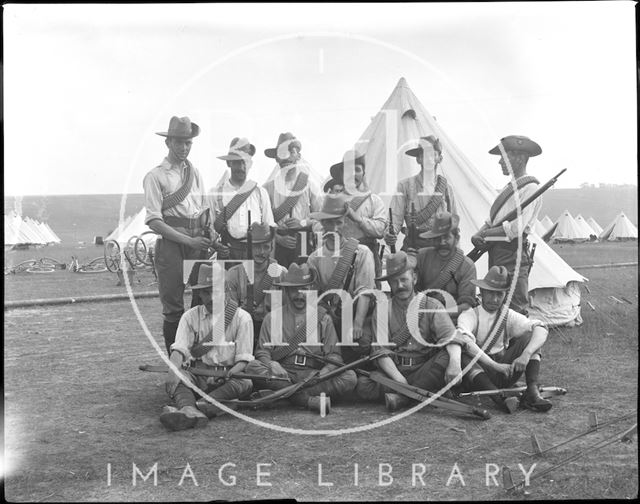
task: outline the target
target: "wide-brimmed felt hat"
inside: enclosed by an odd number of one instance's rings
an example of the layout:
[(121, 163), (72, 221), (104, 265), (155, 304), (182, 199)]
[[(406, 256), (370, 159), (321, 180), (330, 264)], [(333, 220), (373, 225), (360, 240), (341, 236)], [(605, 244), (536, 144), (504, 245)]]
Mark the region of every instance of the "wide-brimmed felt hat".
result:
[(222, 284), (224, 277), (224, 270), (220, 264), (216, 263), (197, 263), (193, 266), (195, 271), (197, 268), (197, 279), (195, 285), (191, 285), (192, 290), (195, 289), (199, 289), (212, 288), (214, 284), (222, 286)]
[(434, 218), (432, 230), (420, 234), (419, 237), (425, 239), (429, 239), (439, 237), (444, 235), (455, 229), (457, 229), (459, 224), (459, 216), (445, 211), (436, 214)]
[(343, 160), (340, 162), (335, 164), (330, 167), (330, 173), (333, 178), (339, 180), (344, 180), (344, 168), (345, 164), (352, 164), (354, 167), (359, 164), (365, 167), (365, 155), (357, 150), (348, 150), (343, 156)]
[(492, 266), (482, 280), (471, 280), (472, 283), (482, 289), (494, 291), (507, 291), (509, 288), (509, 281), (508, 270), (503, 266)]
[[(258, 222), (253, 222), (251, 225), (251, 235), (253, 244), (271, 242), (274, 238), (276, 229), (266, 224)], [(244, 238), (239, 241), (247, 242), (247, 238)]]
[(390, 254), (387, 258), (386, 263), (386, 274), (374, 279), (378, 281), (388, 280), (402, 274), (410, 269), (414, 269), (416, 266), (416, 261), (414, 257), (409, 255), (405, 251), (400, 251), (394, 254)]
[(309, 215), (311, 219), (319, 220), (323, 220), (339, 218), (344, 216), (347, 214), (349, 206), (348, 198), (342, 193), (337, 194), (325, 194), (321, 211), (317, 212), (313, 212)]
[[(500, 142), (503, 146), (505, 151), (513, 151), (526, 153), (531, 157), (536, 156), (542, 153), (542, 149), (537, 143), (525, 136), (517, 135), (510, 135), (501, 139)], [(500, 145), (498, 145), (488, 151), (490, 154), (499, 155), (501, 154)]]
[(406, 155), (414, 157), (417, 157), (419, 153), (423, 151), (424, 142), (427, 142), (433, 146), (434, 150), (441, 152), (442, 150), (440, 142), (438, 138), (433, 135), (431, 135), (424, 137), (420, 137), (418, 147), (413, 148), (406, 151), (405, 154)]
[(177, 116), (173, 116), (170, 120), (169, 127), (167, 132), (157, 132), (156, 134), (164, 137), (173, 138), (181, 138), (186, 139), (198, 136), (200, 132), (200, 127), (195, 123), (194, 123), (187, 117), (178, 118)]
[(324, 184), (323, 188), (323, 192), (326, 193), (334, 186), (337, 184), (342, 185), (343, 185), (343, 181), (340, 179), (331, 178)]
[(301, 143), (293, 134), (289, 132), (285, 132), (280, 134), (278, 139), (277, 146), (273, 148), (268, 148), (264, 150), (265, 157), (276, 159), (276, 158), (285, 159), (289, 158), (289, 149), (290, 145), (297, 146), (300, 151), (301, 149)]
[(315, 282), (316, 276), (315, 271), (309, 267), (309, 265), (305, 263), (300, 266), (296, 263), (292, 263), (287, 271), (284, 275), (281, 280), (273, 282), (273, 285), (281, 287), (300, 287), (309, 285)]
[(244, 160), (248, 157), (252, 157), (255, 153), (256, 149), (254, 145), (250, 143), (248, 139), (244, 137), (235, 137), (231, 142), (228, 154), (216, 157), (219, 159), (228, 161), (231, 160)]

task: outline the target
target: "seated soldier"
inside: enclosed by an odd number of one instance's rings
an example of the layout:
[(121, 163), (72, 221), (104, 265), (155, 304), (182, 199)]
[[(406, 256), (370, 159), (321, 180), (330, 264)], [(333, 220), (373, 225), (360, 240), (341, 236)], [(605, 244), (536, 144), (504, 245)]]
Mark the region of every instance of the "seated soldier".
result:
[[(464, 365), (466, 358), (481, 354), (478, 362), (487, 374), (490, 380), (483, 389), (493, 389), (513, 386), (524, 372), (526, 377), (527, 391), (523, 394), (520, 404), (525, 408), (545, 413), (553, 405), (541, 396), (538, 387), (538, 378), (541, 358), (540, 351), (546, 340), (548, 332), (543, 323), (529, 318), (511, 309), (508, 310), (506, 317), (499, 317), (509, 287), (509, 276), (505, 266), (493, 266), (483, 280), (476, 280), (472, 282), (480, 288), (482, 305), (459, 314), (458, 325), (459, 330), (466, 338), (462, 363)], [(487, 344), (487, 338), (491, 336), (491, 340)], [(514, 409), (507, 405), (510, 412)]]
[[(315, 280), (315, 273), (305, 264), (299, 266), (293, 262), (282, 280), (273, 283), (284, 290), (283, 306), (278, 310), (275, 308), (265, 316), (262, 326), (254, 361), (247, 366), (246, 373), (272, 376), (289, 377), (292, 383), (299, 383), (319, 368), (319, 376), (336, 369), (335, 365), (322, 363), (304, 354), (313, 353), (343, 363), (335, 330), (331, 319), (323, 308), (318, 305), (317, 330), (317, 345), (305, 345), (307, 338), (306, 314), (307, 298), (304, 291), (312, 287)], [(288, 398), (293, 404), (306, 407), (315, 411), (320, 411), (320, 393), (326, 393), (325, 411), (329, 411), (331, 398), (336, 398), (353, 390), (357, 380), (354, 370), (349, 370), (335, 377), (299, 391)], [(269, 346), (274, 340), (271, 321), (273, 317), (281, 317), (282, 341), (288, 346)], [(283, 382), (255, 380), (256, 388), (277, 390), (289, 385)]]
[[(457, 311), (450, 314), (455, 323), (459, 313), (469, 308), (476, 306), (475, 286), (471, 281), (476, 279), (476, 271), (475, 264), (457, 247), (460, 238), (459, 217), (448, 212), (441, 212), (435, 215), (432, 231), (420, 234), (420, 238), (433, 240), (433, 247), (420, 248), (417, 254), (416, 267), (417, 278), (416, 291), (422, 291), (428, 289), (440, 290), (445, 291), (451, 295), (457, 304)], [(432, 295), (446, 306), (444, 297), (441, 293), (431, 292), (427, 295)]]
[[(456, 330), (449, 316), (440, 302), (430, 297), (420, 294), (419, 309), (422, 310), (419, 315), (418, 324), (420, 335), (429, 346), (420, 342), (410, 333), (407, 323), (409, 305), (416, 296), (414, 290), (417, 279), (414, 270), (414, 258), (401, 251), (387, 258), (387, 274), (379, 279), (388, 281), (392, 297), (389, 307), (388, 330), (389, 340), (396, 346), (381, 349), (385, 354), (375, 361), (380, 370), (372, 373), (382, 372), (390, 378), (399, 382), (416, 386), (434, 393), (444, 386), (446, 381), (459, 381), (459, 369), (455, 370), (449, 366), (450, 354), (457, 354), (456, 362), (460, 362), (461, 346), (454, 342), (450, 342)], [(384, 400), (388, 410), (393, 411), (409, 405), (411, 400), (401, 395), (395, 393), (368, 377), (359, 375), (355, 393), (365, 400)], [(374, 322), (373, 330), (375, 339), (379, 331)], [(378, 307), (377, 305), (371, 320), (376, 321)], [(379, 351), (376, 345), (372, 343), (372, 350)]]
[(251, 227), (252, 247), (252, 255), (254, 266), (254, 273), (253, 284), (249, 284), (249, 278), (243, 264), (238, 264), (228, 270), (225, 283), (226, 295), (250, 314), (253, 320), (255, 346), (264, 317), (271, 307), (270, 298), (265, 292), (272, 289), (274, 279), (281, 278), (287, 271), (285, 267), (280, 265), (271, 257), (273, 250), (274, 229), (265, 224), (254, 222)]
[[(214, 312), (221, 300), (224, 272), (219, 263), (200, 264), (196, 284), (191, 288), (198, 291), (204, 304), (193, 307), (182, 315), (178, 327), (175, 341), (171, 346), (170, 360), (179, 369), (186, 365), (181, 371), (186, 379), (217, 400), (227, 400), (240, 398), (249, 394), (252, 389), (252, 380), (233, 378), (234, 374), (244, 371), (247, 362), (252, 361), (253, 329), (249, 314), (232, 301), (226, 301), (224, 313)], [(177, 407), (165, 406), (160, 417), (162, 424), (170, 430), (182, 430), (206, 425), (209, 418), (223, 411), (202, 398), (196, 404), (196, 397), (193, 391), (183, 383), (177, 374), (169, 370), (166, 382), (166, 391)], [(189, 372), (190, 367), (226, 371), (226, 379), (223, 384), (215, 383), (214, 379)]]
[[(310, 254), (307, 263), (314, 271), (316, 278), (316, 286), (320, 295), (329, 290), (343, 290), (353, 298), (367, 289), (374, 289), (375, 266), (372, 252), (367, 246), (359, 243), (357, 239), (345, 234), (345, 219), (349, 212), (349, 199), (343, 194), (329, 194), (324, 198), (321, 212), (312, 212), (310, 217), (319, 221), (324, 232), (321, 246)], [(361, 353), (361, 348), (366, 348), (366, 354), (369, 349), (365, 342), (365, 321), (371, 301), (368, 293), (358, 297), (353, 313), (353, 341), (359, 344), (352, 347), (346, 346), (342, 349), (343, 357), (350, 362), (357, 359)], [(326, 296), (321, 300), (330, 307), (334, 325), (340, 340), (344, 341), (341, 331), (341, 303), (337, 295), (331, 295), (328, 300)]]

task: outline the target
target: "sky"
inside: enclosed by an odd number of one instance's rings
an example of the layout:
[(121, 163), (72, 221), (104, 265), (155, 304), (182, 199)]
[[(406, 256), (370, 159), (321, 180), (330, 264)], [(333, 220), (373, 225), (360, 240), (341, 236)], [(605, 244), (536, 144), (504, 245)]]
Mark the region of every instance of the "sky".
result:
[(189, 116), (202, 130), (189, 155), (211, 188), (227, 167), (215, 157), (226, 153), (232, 137), (245, 136), (258, 148), (250, 176), (263, 183), (275, 165), (262, 153), (274, 145), (280, 132), (291, 131), (303, 142), (302, 155), (321, 177), (359, 138), (402, 77), (431, 114), (476, 167), (497, 188), (505, 184), (495, 157), (486, 152), (509, 133), (529, 136), (541, 145), (544, 154), (530, 161), (530, 169), (553, 174), (568, 168), (555, 187), (577, 187), (583, 183), (637, 184), (637, 116), (634, 3), (630, 2), (521, 2), (515, 3), (380, 4), (4, 5), (4, 195), (141, 193), (143, 176), (167, 155), (163, 139), (153, 133), (166, 130), (171, 116)]

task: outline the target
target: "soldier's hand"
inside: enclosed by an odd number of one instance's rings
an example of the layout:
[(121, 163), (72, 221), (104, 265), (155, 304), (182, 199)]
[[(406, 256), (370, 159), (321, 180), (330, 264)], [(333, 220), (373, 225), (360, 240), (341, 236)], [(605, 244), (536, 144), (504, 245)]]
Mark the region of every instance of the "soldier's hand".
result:
[(498, 373), (503, 374), (508, 380), (511, 376), (512, 372), (512, 367), (510, 364), (496, 363), (494, 370)]
[(529, 361), (529, 359), (526, 355), (522, 355), (515, 359), (511, 365), (512, 373), (513, 374), (524, 372)]
[(408, 247), (406, 251), (407, 254), (412, 256), (417, 257), (417, 249), (410, 247)]
[(217, 258), (222, 260), (229, 259), (230, 255), (230, 248), (224, 244), (220, 243), (217, 248)]
[(271, 361), (269, 365), (270, 370), (273, 376), (280, 377), (288, 377), (288, 374), (286, 370), (281, 366), (279, 362), (275, 361)]
[(455, 363), (449, 362), (445, 372), (445, 377), (446, 383), (451, 383), (452, 381), (454, 385), (459, 384), (462, 380), (462, 373), (461, 366)]
[(191, 237), (190, 242), (190, 247), (196, 250), (202, 250), (206, 251), (211, 247), (213, 242), (210, 238), (202, 237)]
[(354, 320), (353, 324), (353, 328), (352, 332), (353, 336), (353, 341), (356, 342), (360, 340), (363, 335), (363, 324), (355, 320)]
[(276, 238), (276, 243), (280, 245), (285, 248), (291, 249), (295, 248), (297, 242), (296, 237), (297, 236), (291, 235), (277, 235)]
[(476, 234), (471, 237), (472, 244), (476, 247), (479, 248), (483, 248), (487, 245), (486, 244), (484, 237), (482, 234)]
[(386, 232), (384, 236), (384, 240), (386, 244), (390, 247), (396, 244), (397, 240), (397, 235)]
[(172, 398), (175, 391), (181, 380), (179, 376), (171, 370), (167, 371), (167, 376), (165, 380), (165, 389), (168, 395)]
[(297, 219), (292, 217), (288, 217), (284, 222), (287, 228), (291, 229), (293, 228), (294, 229), (302, 227), (300, 221)]

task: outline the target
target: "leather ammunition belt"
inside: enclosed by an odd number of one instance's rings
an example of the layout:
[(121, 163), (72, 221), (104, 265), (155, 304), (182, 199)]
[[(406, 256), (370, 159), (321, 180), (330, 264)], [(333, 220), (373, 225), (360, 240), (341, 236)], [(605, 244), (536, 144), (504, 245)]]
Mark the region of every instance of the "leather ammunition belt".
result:
[(202, 227), (201, 221), (200, 217), (194, 218), (179, 217), (169, 216), (164, 216), (163, 219), (166, 224), (172, 227), (180, 227), (188, 229), (198, 229)]

